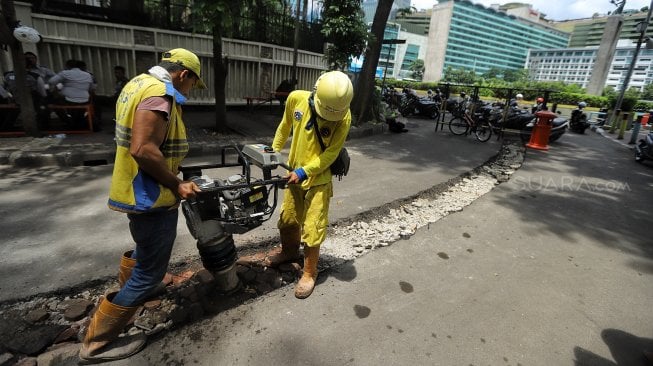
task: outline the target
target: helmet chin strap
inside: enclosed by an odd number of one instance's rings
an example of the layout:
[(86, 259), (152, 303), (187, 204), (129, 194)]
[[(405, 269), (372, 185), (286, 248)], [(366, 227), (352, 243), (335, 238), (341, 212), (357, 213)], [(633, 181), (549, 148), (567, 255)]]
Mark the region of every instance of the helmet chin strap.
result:
[(310, 130), (312, 127), (316, 118), (318, 115), (315, 109), (314, 96), (315, 92), (312, 92), (309, 97), (308, 102), (311, 112), (311, 118), (307, 124), (305, 128), (306, 130)]

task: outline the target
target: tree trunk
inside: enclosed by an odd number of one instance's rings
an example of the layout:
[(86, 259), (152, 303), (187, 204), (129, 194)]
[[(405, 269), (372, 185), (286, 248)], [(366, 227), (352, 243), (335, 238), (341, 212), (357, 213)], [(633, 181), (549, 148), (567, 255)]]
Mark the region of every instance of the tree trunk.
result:
[[(14, 4), (13, 0), (1, 0), (0, 4), (2, 8), (2, 17), (0, 17), (0, 32), (2, 32), (0, 39), (6, 41), (9, 47), (12, 57), (17, 86), (26, 86), (26, 73), (24, 53), (21, 43), (13, 37), (13, 30), (17, 24)], [(18, 87), (16, 98), (17, 102), (20, 106), (23, 129), (27, 135), (39, 138), (42, 134), (38, 128), (32, 95), (26, 87)]]
[(355, 117), (355, 124), (357, 125), (375, 118), (372, 106), (372, 98), (374, 94), (374, 86), (375, 74), (379, 59), (384, 32), (393, 2), (392, 0), (379, 0), (371, 29), (372, 36), (365, 52), (361, 73), (356, 86), (354, 98), (352, 104), (352, 113)]
[(269, 25), (267, 23), (267, 17), (270, 13), (264, 1), (260, 0), (255, 0), (255, 7), (257, 10), (254, 16), (255, 22), (254, 26), (255, 32), (254, 36), (256, 41), (264, 43), (269, 41), (267, 33)]
[(243, 29), (243, 8), (245, 4), (241, 1), (233, 1), (228, 3), (229, 11), (231, 15), (231, 26), (229, 30), (225, 29), (223, 24), (223, 36), (239, 39), (243, 39), (244, 34)]
[(214, 77), (215, 111), (215, 128), (216, 132), (221, 133), (227, 132), (226, 94), (226, 80), (228, 72), (228, 58), (222, 56), (222, 46), (221, 17), (216, 17), (216, 22), (213, 28), (213, 55)]

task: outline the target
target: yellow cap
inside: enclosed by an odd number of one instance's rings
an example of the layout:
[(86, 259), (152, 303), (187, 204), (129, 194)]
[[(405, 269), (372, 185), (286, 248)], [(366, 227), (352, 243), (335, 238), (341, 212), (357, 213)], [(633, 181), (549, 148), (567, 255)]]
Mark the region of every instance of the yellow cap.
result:
[(201, 72), (200, 74), (201, 66), (200, 61), (197, 55), (185, 49), (181, 48), (177, 48), (163, 53), (161, 61), (167, 61), (179, 64), (185, 68), (191, 71), (198, 77), (198, 81), (195, 86), (198, 89), (207, 89), (206, 85), (201, 78)]
[(330, 121), (338, 121), (344, 118), (349, 110), (350, 104), (353, 97), (353, 86), (348, 76), (340, 71), (330, 71), (320, 76), (316, 82), (314, 88), (314, 96), (315, 108), (318, 115), (324, 119)]

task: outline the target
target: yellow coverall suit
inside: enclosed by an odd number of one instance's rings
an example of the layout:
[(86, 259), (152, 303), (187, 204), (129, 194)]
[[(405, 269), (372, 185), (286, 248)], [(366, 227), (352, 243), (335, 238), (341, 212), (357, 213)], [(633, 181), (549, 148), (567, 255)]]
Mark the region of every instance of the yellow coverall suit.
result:
[(311, 109), (309, 105), (310, 91), (298, 90), (290, 93), (286, 102), (283, 118), (276, 131), (272, 147), (277, 153), (282, 150), (291, 132), (293, 133), (288, 160), (288, 165), (294, 170), (302, 168), (307, 177), (299, 184), (290, 184), (285, 192), (278, 224), (280, 230), (289, 229), (299, 227), (301, 231), (301, 241), (310, 247), (319, 246), (326, 238), (329, 204), (332, 194), (332, 177), (329, 167), (337, 157), (347, 137), (351, 123), (351, 115), (349, 110), (341, 121), (327, 121), (317, 115), (317, 122), (325, 148), (323, 152), (314, 130), (315, 126), (308, 126), (311, 119)]

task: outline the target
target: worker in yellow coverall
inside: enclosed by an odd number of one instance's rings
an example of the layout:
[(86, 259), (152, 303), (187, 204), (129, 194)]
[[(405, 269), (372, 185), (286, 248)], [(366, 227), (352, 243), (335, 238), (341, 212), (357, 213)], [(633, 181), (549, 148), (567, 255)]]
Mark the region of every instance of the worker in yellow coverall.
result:
[[(278, 152), (283, 149), (291, 132), (293, 133), (288, 160), (288, 165), (293, 169), (288, 176), (288, 187), (285, 191), (278, 224), (280, 232), (281, 249), (275, 248), (268, 252), (263, 260), (256, 260), (254, 256), (241, 258), (240, 262), (273, 267), (285, 262), (298, 259), (300, 244), (304, 243), (304, 272), (295, 289), (295, 296), (302, 299), (309, 297), (314, 288), (318, 273), (317, 268), (320, 246), (325, 241), (328, 224), (329, 203), (332, 196), (332, 175), (329, 168), (338, 155), (347, 137), (351, 123), (350, 103), (353, 97), (353, 86), (347, 75), (339, 71), (330, 71), (320, 76), (316, 82), (313, 91), (296, 90), (290, 93), (286, 102), (284, 114), (275, 134), (272, 148)], [(316, 129), (320, 134), (325, 146), (324, 151), (318, 140)]]

